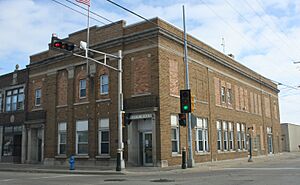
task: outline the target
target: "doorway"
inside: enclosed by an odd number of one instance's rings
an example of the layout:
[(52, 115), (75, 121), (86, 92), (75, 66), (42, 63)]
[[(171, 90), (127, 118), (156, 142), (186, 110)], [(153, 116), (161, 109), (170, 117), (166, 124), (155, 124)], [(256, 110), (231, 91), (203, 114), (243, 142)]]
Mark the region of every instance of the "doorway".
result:
[(273, 152), (273, 146), (272, 135), (268, 135), (268, 140), (267, 138), (268, 146), (268, 154), (272, 154)]
[(152, 132), (143, 132), (142, 137), (143, 144), (142, 148), (141, 148), (143, 152), (142, 151), (143, 166), (153, 166), (153, 162), (152, 145)]

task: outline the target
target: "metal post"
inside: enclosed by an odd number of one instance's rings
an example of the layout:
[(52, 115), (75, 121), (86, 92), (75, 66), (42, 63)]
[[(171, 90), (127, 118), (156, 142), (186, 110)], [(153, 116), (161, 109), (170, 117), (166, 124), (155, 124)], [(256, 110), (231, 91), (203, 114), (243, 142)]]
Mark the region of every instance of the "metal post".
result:
[(249, 134), (249, 155), (250, 153), (249, 157), (248, 162), (253, 162), (252, 157), (252, 141), (251, 134)]
[(182, 169), (186, 169), (187, 168), (186, 157), (186, 149), (184, 146), (182, 149)]
[[(188, 124), (188, 158), (187, 163), (189, 168), (192, 168), (194, 165), (193, 153), (192, 146), (192, 135), (191, 118), (191, 113), (189, 113), (187, 114)], [(188, 65), (187, 42), (186, 30), (185, 21), (185, 10), (183, 5), (183, 17), (184, 35), (184, 60), (186, 67), (186, 83), (185, 85), (186, 89), (190, 89), (189, 82), (189, 70)]]
[(117, 160), (117, 164), (116, 171), (120, 171), (125, 168), (125, 163), (123, 157), (123, 144), (122, 137), (123, 139), (122, 132), (122, 118), (123, 102), (122, 83), (122, 52), (123, 51), (119, 50), (118, 55), (119, 56), (118, 63), (118, 69), (119, 67), (118, 76), (118, 141)]

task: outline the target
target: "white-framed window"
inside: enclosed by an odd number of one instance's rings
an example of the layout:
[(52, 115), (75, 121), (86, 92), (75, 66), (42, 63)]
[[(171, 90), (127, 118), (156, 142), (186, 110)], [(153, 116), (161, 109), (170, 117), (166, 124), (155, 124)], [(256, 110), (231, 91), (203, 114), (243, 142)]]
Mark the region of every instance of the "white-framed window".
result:
[(196, 136), (196, 151), (199, 152), (207, 152), (209, 151), (208, 138), (208, 130), (207, 119), (197, 118)]
[(178, 116), (176, 115), (171, 115), (171, 136), (172, 150), (172, 154), (178, 154), (179, 152), (179, 133)]
[(267, 128), (266, 131), (267, 129), (267, 134), (272, 134), (272, 127), (267, 127)]
[[(23, 88), (19, 88), (11, 90), (6, 91), (6, 112), (11, 111), (24, 110), (24, 88), (22, 87)], [(1, 106), (0, 110), (2, 108), (2, 104), (3, 98), (1, 101)]]
[(86, 120), (82, 120), (84, 121), (76, 121), (76, 154), (87, 155), (88, 153), (88, 121)]
[(233, 125), (230, 121), (228, 124), (229, 132), (229, 150), (233, 150), (234, 148), (234, 130)]
[(98, 151), (99, 155), (109, 155), (110, 151), (110, 140), (109, 123), (109, 119), (107, 118), (103, 118), (105, 119), (100, 119), (98, 124)]
[(40, 88), (38, 89), (36, 89), (35, 92), (35, 106), (40, 106), (41, 104), (41, 98), (42, 94), (40, 93), (42, 93)]
[(0, 94), (0, 112), (2, 112), (3, 108), (3, 96), (1, 92)]
[(67, 136), (67, 125), (64, 121), (63, 123), (58, 123), (58, 155), (61, 155), (66, 154), (66, 150)]
[(221, 89), (221, 101), (222, 103), (226, 103), (225, 90), (226, 90), (225, 87), (222, 86)]
[(222, 122), (223, 126), (223, 145), (224, 151), (227, 151), (228, 149), (228, 144), (229, 146), (228, 139), (228, 125), (226, 121), (224, 121)]
[(221, 122), (219, 121), (217, 121), (216, 125), (217, 123), (217, 150), (220, 150), (218, 151), (222, 150), (222, 129)]
[(245, 128), (245, 124), (241, 124), (241, 139), (242, 149), (246, 149), (247, 148), (246, 145), (246, 135)]
[(107, 74), (103, 74), (105, 75), (101, 75), (100, 78), (100, 94), (108, 94), (109, 90), (109, 79)]
[(81, 79), (79, 82), (79, 97), (81, 98), (85, 98), (86, 96), (86, 79)]
[(241, 124), (240, 123), (236, 123), (237, 133), (237, 149), (241, 150), (242, 148), (241, 132)]
[(227, 100), (228, 104), (232, 104), (232, 89), (227, 89)]

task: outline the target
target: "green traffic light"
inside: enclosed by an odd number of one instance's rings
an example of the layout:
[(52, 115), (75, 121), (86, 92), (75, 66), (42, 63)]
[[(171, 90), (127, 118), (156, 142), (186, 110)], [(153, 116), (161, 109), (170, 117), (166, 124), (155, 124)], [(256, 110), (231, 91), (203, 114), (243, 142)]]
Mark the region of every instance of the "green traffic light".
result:
[(188, 105), (184, 105), (183, 108), (183, 110), (186, 110), (184, 111), (188, 110)]

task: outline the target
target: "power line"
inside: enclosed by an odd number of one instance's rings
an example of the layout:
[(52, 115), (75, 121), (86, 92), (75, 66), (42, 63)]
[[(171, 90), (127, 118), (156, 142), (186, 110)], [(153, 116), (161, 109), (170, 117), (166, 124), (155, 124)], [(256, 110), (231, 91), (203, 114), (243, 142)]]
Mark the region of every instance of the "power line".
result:
[[(286, 33), (284, 31), (280, 24), (278, 24), (271, 18), (273, 17), (269, 17), (270, 19), (273, 23), (275, 25), (279, 28), (280, 32), (284, 34), (287, 39), (288, 39), (288, 37)], [(266, 15), (268, 15), (268, 14), (265, 9), (262, 2), (259, 0), (255, 0)], [(293, 39), (292, 42), (295, 44), (293, 45), (299, 46), (297, 42), (296, 44)], [(300, 50), (299, 47), (298, 48), (297, 46), (298, 50)]]
[[(89, 15), (83, 13), (79, 11), (64, 4), (55, 0), (50, 0), (65, 7), (72, 10), (73, 11), (74, 11), (86, 17)], [(90, 18), (100, 23), (105, 25), (106, 24), (101, 21), (90, 16)]]
[[(135, 15), (136, 15), (146, 21), (150, 23), (155, 25), (156, 26), (160, 26), (155, 23), (134, 12), (111, 1), (112, 0), (106, 0), (108, 1), (127, 11), (131, 12)], [(82, 15), (87, 16), (87, 15), (66, 5), (55, 0), (51, 0), (56, 3), (57, 3)], [(287, 87), (288, 88), (297, 89), (295, 90), (300, 90), (300, 89), (298, 89), (289, 85), (284, 84), (273, 80), (270, 81), (274, 81), (272, 82), (277, 83), (279, 85), (283, 85)], [(90, 11), (91, 13), (108, 21), (112, 23), (114, 23), (114, 22), (92, 11)], [(170, 51), (175, 54), (179, 53), (173, 49), (168, 47), (169, 51)], [(155, 44), (157, 44), (157, 42), (149, 39), (148, 38), (144, 38), (147, 40)], [(105, 25), (106, 24), (102, 22), (97, 19), (93, 18), (93, 20), (97, 20), (96, 21), (101, 23), (101, 24)], [(87, 9), (76, 4), (76, 6), (80, 7), (81, 8), (86, 10)], [(65, 0), (69, 2), (71, 1), (67, 0)], [(129, 27), (128, 30), (131, 30)], [(71, 3), (75, 5), (73, 2)], [(167, 31), (169, 30), (164, 30)], [(115, 31), (117, 31), (116, 29)]]
[[(225, 0), (225, 1), (231, 8), (232, 9), (244, 20), (251, 26), (253, 25), (246, 17), (245, 19), (245, 15), (244, 17), (241, 12), (236, 9), (229, 1)], [(274, 42), (272, 41), (266, 37), (265, 38), (264, 33), (262, 33), (262, 36), (267, 42), (272, 43)], [(280, 48), (275, 44), (272, 45), (275, 46), (280, 52)], [(286, 56), (290, 58), (290, 60), (293, 60), (289, 57), (288, 53), (285, 53), (288, 55)], [(280, 68), (276, 65), (273, 66), (276, 67), (278, 69)], [(285, 50), (284, 52), (286, 52)]]
[[(276, 34), (279, 39), (282, 40), (285, 45), (289, 48), (289, 46), (286, 42), (286, 41), (282, 39), (280, 35), (271, 28), (271, 26), (269, 26), (269, 25), (257, 12), (247, 0), (244, 1), (249, 8), (252, 9), (252, 10), (259, 19), (263, 22), (264, 22), (265, 26), (266, 26), (275, 34)], [(290, 55), (287, 55), (289, 59), (293, 61), (293, 59), (288, 56)]]
[[(127, 8), (121, 5), (116, 3), (111, 0), (105, 0), (107, 1), (122, 9), (131, 13), (134, 15), (135, 15), (144, 20), (156, 26), (160, 26), (159, 25), (138, 14), (131, 10), (130, 10)], [(233, 27), (230, 24), (221, 17), (211, 8), (202, 0), (200, 0), (203, 4), (207, 6), (211, 11), (215, 13), (217, 17), (218, 17), (225, 22), (231, 27)], [(271, 81), (279, 85), (282, 85), (287, 87), (290, 88), (298, 90), (300, 90), (300, 89), (297, 88), (289, 85), (283, 84), (285, 83), (278, 82), (274, 80), (268, 79)], [(162, 28), (160, 28), (169, 33), (170, 33), (169, 31)]]
[[(90, 10), (90, 13), (97, 16), (98, 17), (99, 17), (111, 23), (112, 23), (114, 22), (110, 20), (105, 17), (98, 14)], [(68, 2), (78, 7), (87, 11), (88, 11), (88, 9), (73, 2), (69, 0), (65, 0)]]

